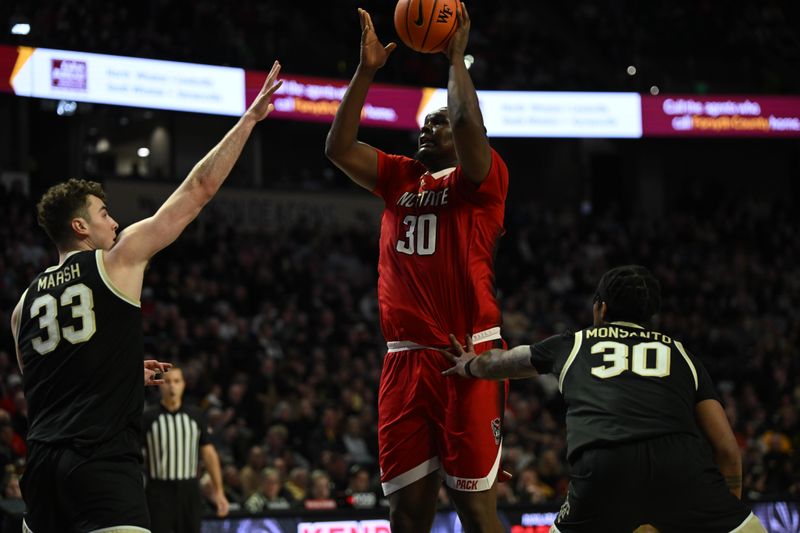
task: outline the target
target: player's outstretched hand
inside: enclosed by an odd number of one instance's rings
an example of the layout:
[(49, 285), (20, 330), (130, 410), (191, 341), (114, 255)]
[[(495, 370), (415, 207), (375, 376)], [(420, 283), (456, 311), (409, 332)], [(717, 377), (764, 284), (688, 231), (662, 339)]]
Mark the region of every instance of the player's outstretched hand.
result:
[(276, 59), (268, 75), (262, 88), (244, 115), (250, 116), (257, 121), (261, 121), (265, 118), (274, 110), (274, 106), (271, 102), (271, 97), (278, 89), (282, 85), (282, 81), (276, 81), (281, 68), (280, 64)]
[(457, 11), (457, 28), (449, 41), (448, 45), (443, 52), (451, 62), (458, 61), (463, 62), (464, 56), (468, 41), (471, 24), (468, 12), (465, 5), (462, 1)]
[(467, 372), (466, 364), (477, 356), (474, 351), (474, 347), (471, 335), (466, 336), (466, 349), (462, 346), (454, 335), (450, 334), (451, 349), (444, 353), (455, 365), (441, 373), (446, 376), (455, 375), (466, 377), (474, 377)]
[(172, 364), (155, 360), (144, 360), (144, 386), (152, 386), (159, 385), (164, 383), (163, 374), (169, 370), (172, 366)]
[(374, 29), (373, 23), (369, 14), (366, 10), (359, 8), (358, 10), (362, 32), (361, 37), (361, 41), (360, 64), (362, 68), (376, 70), (383, 67), (388, 57), (397, 46), (395, 42), (391, 42), (385, 46), (381, 44)]

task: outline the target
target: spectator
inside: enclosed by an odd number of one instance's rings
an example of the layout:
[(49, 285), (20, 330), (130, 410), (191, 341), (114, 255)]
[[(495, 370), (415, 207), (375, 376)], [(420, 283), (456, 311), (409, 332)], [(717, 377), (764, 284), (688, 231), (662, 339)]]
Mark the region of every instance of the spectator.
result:
[(307, 496), (309, 489), (309, 472), (307, 467), (299, 466), (291, 469), (289, 473), (287, 481), (285, 482), (284, 487), (290, 495), (294, 501), (303, 501)]
[(305, 505), (306, 509), (330, 509), (336, 507), (336, 503), (332, 496), (332, 484), (329, 476), (324, 470), (313, 470), (310, 476), (310, 488), (305, 501)]
[(244, 508), (252, 513), (258, 513), (271, 510), (282, 510), (291, 508), (291, 496), (282, 487), (279, 473), (275, 468), (267, 467), (260, 472), (259, 481), (259, 490), (252, 494), (245, 502)]
[(249, 451), (247, 463), (239, 472), (239, 478), (244, 498), (247, 499), (258, 490), (261, 484), (259, 479), (264, 468), (266, 467), (267, 461), (266, 455), (262, 446), (252, 446)]

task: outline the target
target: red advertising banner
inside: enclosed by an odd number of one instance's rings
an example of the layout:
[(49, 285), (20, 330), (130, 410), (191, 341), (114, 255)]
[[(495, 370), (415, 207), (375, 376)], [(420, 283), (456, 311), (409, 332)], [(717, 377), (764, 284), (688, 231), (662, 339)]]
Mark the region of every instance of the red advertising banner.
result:
[(672, 96), (642, 96), (642, 114), (643, 136), (715, 137), (800, 137), (800, 97), (760, 96), (751, 95), (743, 96), (728, 96), (712, 95), (706, 96), (688, 95)]
[[(275, 107), (272, 117), (294, 120), (331, 123), (348, 85), (348, 81), (299, 76), (281, 73), (283, 84), (273, 99)], [(418, 129), (417, 115), (422, 105), (424, 91), (420, 88), (404, 87), (381, 84), (372, 84), (362, 114), (361, 125), (398, 129)], [(247, 71), (245, 78), (245, 103), (249, 106), (263, 85), (267, 72)]]
[(11, 82), (19, 54), (18, 48), (5, 45), (0, 45), (0, 91), (5, 92), (13, 92)]

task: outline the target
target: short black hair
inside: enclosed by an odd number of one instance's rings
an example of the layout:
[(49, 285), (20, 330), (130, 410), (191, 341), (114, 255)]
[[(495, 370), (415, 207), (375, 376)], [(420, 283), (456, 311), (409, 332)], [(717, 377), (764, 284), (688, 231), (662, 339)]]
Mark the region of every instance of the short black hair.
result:
[(611, 269), (601, 277), (595, 296), (595, 301), (605, 302), (607, 306), (606, 321), (624, 320), (640, 324), (649, 321), (652, 316), (659, 312), (661, 304), (660, 284), (653, 274), (645, 267), (638, 265), (626, 265)]

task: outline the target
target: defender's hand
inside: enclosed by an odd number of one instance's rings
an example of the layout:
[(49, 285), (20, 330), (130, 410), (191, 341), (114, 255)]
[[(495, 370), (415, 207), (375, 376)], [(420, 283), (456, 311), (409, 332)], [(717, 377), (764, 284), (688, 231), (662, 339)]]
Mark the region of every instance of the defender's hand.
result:
[(453, 375), (458, 375), (464, 377), (476, 377), (467, 373), (467, 364), (478, 355), (474, 352), (474, 347), (471, 335), (466, 336), (466, 351), (453, 334), (449, 334), (452, 350), (443, 353), (454, 363), (454, 366), (442, 372), (442, 375), (448, 376)]
[(359, 8), (358, 10), (362, 32), (361, 37), (361, 42), (360, 63), (361, 67), (372, 70), (376, 70), (384, 66), (388, 57), (397, 46), (395, 42), (391, 42), (385, 46), (382, 45), (377, 36), (370, 15), (366, 10)]
[(280, 63), (276, 59), (259, 93), (244, 115), (251, 117), (257, 122), (262, 120), (274, 110), (274, 106), (271, 102), (271, 97), (278, 89), (282, 84), (282, 80), (275, 82), (280, 71), (281, 67)]

